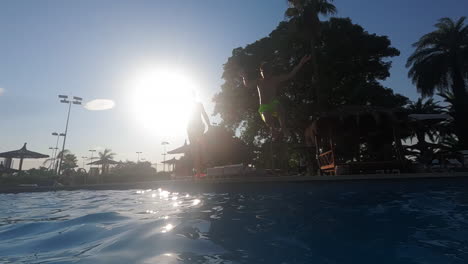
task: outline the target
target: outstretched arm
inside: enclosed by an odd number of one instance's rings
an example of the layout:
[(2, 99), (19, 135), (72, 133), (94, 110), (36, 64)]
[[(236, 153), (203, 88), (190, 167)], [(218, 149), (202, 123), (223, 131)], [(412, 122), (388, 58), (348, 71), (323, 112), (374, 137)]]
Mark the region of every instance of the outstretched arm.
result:
[(203, 104), (200, 104), (202, 116), (203, 116), (204, 120), (208, 127), (208, 129), (211, 128), (211, 124), (208, 116), (204, 108)]
[(305, 55), (298, 64), (294, 68), (291, 72), (287, 74), (281, 75), (277, 77), (279, 82), (283, 82), (288, 80), (294, 77), (299, 70), (301, 69), (304, 64), (308, 62), (311, 58), (311, 56), (309, 55)]

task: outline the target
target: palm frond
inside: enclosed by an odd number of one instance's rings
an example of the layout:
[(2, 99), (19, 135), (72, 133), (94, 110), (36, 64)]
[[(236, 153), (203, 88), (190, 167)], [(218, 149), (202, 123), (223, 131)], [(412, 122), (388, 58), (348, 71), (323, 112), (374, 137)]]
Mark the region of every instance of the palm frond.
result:
[(328, 2), (333, 2), (331, 1), (319, 1), (317, 8), (318, 13), (324, 15), (334, 15), (337, 13), (337, 9), (336, 6)]
[(413, 44), (413, 47), (420, 49), (428, 47), (432, 47), (436, 46), (438, 47), (445, 46), (445, 42), (447, 38), (449, 32), (445, 31), (438, 30), (426, 34), (421, 37), (418, 41)]
[(99, 154), (98, 152), (100, 160), (109, 160), (113, 159), (113, 158), (116, 154), (111, 151), (113, 150), (105, 148), (103, 152), (99, 152)]
[(462, 31), (464, 27), (464, 25), (466, 18), (465, 16), (461, 17), (460, 17), (455, 24), (455, 29), (458, 31)]
[(438, 24), (437, 22), (434, 26), (440, 30), (445, 31), (449, 31), (454, 28), (455, 28), (455, 24), (453, 20), (451, 18), (445, 17), (440, 19), (439, 18)]
[(412, 64), (417, 63), (424, 59), (428, 56), (433, 55), (443, 55), (444, 51), (437, 47), (430, 47), (432, 48), (427, 48), (417, 49), (408, 59), (406, 65), (406, 67), (410, 67)]
[(433, 95), (435, 90), (438, 90), (440, 92), (446, 92), (449, 88), (449, 83), (450, 79), (449, 72), (450, 65), (447, 56), (444, 54), (437, 53), (428, 55), (422, 58), (410, 58), (413, 60), (408, 62), (411, 67), (408, 74), (409, 77), (416, 86), (419, 93), (421, 93), (424, 97)]
[(286, 9), (285, 16), (290, 18), (293, 17), (301, 16), (304, 10), (307, 6), (314, 5), (315, 9), (316, 11), (317, 9), (317, 16), (318, 14), (325, 15), (333, 15), (337, 13), (337, 9), (335, 5), (333, 5), (333, 0), (288, 0), (288, 5), (289, 3), (290, 8)]

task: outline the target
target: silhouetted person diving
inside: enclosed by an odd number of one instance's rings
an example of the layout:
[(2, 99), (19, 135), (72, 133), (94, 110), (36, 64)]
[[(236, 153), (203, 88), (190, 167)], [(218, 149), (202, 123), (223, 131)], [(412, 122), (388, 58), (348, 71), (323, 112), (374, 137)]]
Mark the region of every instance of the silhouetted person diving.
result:
[(244, 85), (249, 88), (256, 86), (259, 94), (259, 103), (260, 103), (258, 111), (266, 125), (272, 130), (272, 134), (276, 132), (276, 120), (278, 120), (281, 129), (280, 131), (286, 138), (289, 134), (285, 121), (285, 111), (277, 97), (277, 91), (282, 83), (294, 77), (304, 64), (308, 62), (312, 56), (306, 55), (301, 60), (298, 65), (296, 65), (292, 71), (286, 74), (275, 76), (273, 74), (271, 64), (263, 63), (260, 68), (260, 76), (255, 80), (247, 80), (244, 73), (241, 73), (242, 75)]
[[(195, 176), (199, 177), (203, 176), (203, 152), (204, 147), (203, 136), (205, 132), (205, 123), (209, 130), (211, 127), (210, 121), (202, 103), (198, 102), (194, 99), (189, 119), (187, 130), (189, 140), (192, 154), (193, 164), (196, 172)], [(202, 118), (205, 120), (203, 124)]]

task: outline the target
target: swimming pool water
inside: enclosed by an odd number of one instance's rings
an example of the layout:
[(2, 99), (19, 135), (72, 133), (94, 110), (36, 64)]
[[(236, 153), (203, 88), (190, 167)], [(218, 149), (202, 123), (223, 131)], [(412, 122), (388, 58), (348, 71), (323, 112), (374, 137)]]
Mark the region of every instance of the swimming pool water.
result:
[(101, 191), (65, 191), (41, 193), (0, 194), (0, 263), (468, 263), (468, 181), (443, 179), (388, 182), (358, 182), (239, 184), (212, 186), (208, 188), (175, 187), (150, 190)]

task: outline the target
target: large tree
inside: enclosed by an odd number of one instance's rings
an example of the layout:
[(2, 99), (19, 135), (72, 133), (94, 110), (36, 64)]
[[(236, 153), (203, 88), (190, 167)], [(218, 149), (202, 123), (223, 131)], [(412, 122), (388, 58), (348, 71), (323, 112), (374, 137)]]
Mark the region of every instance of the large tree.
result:
[(286, 10), (285, 15), (290, 18), (292, 29), (310, 43), (310, 50), (312, 70), (311, 71), (311, 82), (310, 84), (314, 92), (314, 96), (318, 104), (321, 103), (320, 96), (318, 89), (318, 82), (317, 69), (318, 71), (317, 53), (316, 49), (318, 44), (320, 43), (322, 30), (319, 15), (331, 15), (337, 12), (336, 7), (332, 4), (333, 0), (288, 0), (290, 7)]
[[(320, 66), (317, 71), (318, 76), (320, 97), (322, 102), (319, 109), (311, 85), (311, 75), (314, 70), (309, 64), (290, 81), (284, 84), (278, 95), (287, 112), (287, 124), (296, 136), (292, 138), (293, 142), (300, 142), (305, 127), (309, 125), (311, 116), (316, 116), (317, 112), (331, 110), (340, 105), (370, 105), (388, 107), (399, 107), (407, 104), (407, 98), (394, 94), (392, 90), (382, 86), (379, 81), (388, 78), (391, 64), (387, 59), (400, 54), (398, 50), (392, 47), (388, 37), (367, 33), (361, 26), (352, 23), (350, 19), (333, 18), (329, 21), (322, 23), (322, 44), (317, 47), (317, 61)], [(262, 147), (269, 135), (257, 111), (258, 107), (258, 95), (256, 90), (245, 88), (242, 83), (239, 73), (243, 68), (247, 73), (247, 77), (254, 78), (258, 75), (258, 66), (265, 61), (270, 62), (275, 72), (280, 73), (288, 72), (306, 54), (310, 51), (309, 43), (297, 32), (290, 30), (292, 21), (284, 21), (267, 37), (259, 40), (243, 48), (234, 49), (232, 55), (224, 66), (223, 78), (225, 82), (221, 88), (221, 92), (214, 96), (215, 114), (220, 114), (224, 124), (234, 130), (240, 129), (242, 139), (248, 144), (258, 147)]]
[(468, 71), (468, 25), (465, 25), (465, 16), (456, 21), (449, 18), (443, 18), (435, 25), (436, 30), (421, 37), (418, 42), (414, 43), (415, 51), (408, 59), (407, 65), (410, 69), (409, 76), (415, 84), (419, 92), (424, 96), (432, 96), (436, 90), (443, 93), (450, 91), (454, 93), (454, 113), (456, 134), (459, 140), (460, 147), (468, 150), (468, 122), (465, 121), (468, 114), (468, 95), (467, 91)]

